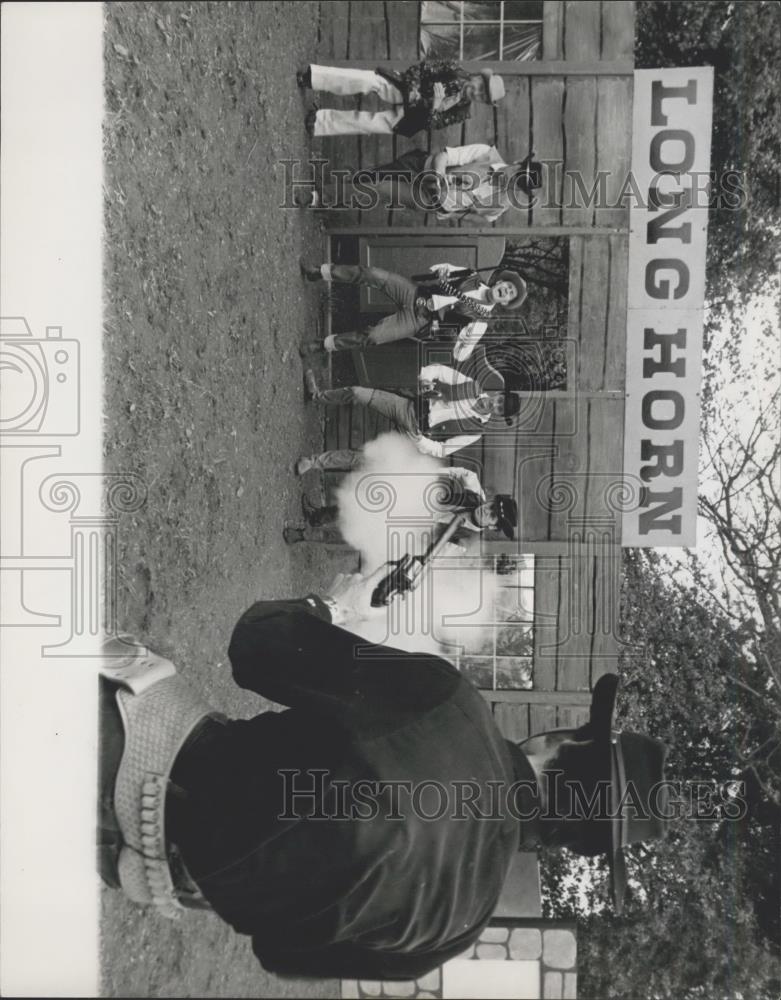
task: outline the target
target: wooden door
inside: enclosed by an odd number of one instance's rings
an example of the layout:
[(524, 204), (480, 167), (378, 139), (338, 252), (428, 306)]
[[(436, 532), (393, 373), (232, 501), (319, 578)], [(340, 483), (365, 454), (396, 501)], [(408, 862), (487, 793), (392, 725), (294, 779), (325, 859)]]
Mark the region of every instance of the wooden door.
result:
[[(425, 272), (434, 264), (445, 263), (478, 269), (492, 269), (502, 260), (505, 248), (505, 237), (488, 237), (459, 232), (452, 236), (447, 233), (425, 235), (425, 229), (418, 235), (394, 236), (391, 230), (381, 235), (368, 235), (359, 239), (359, 260), (365, 266), (376, 266), (408, 277)], [(353, 353), (358, 379), (362, 384), (385, 388), (413, 388), (422, 363), (421, 345), (412, 339)], [(360, 308), (372, 318), (389, 313), (393, 307), (383, 294), (373, 289), (362, 288)]]

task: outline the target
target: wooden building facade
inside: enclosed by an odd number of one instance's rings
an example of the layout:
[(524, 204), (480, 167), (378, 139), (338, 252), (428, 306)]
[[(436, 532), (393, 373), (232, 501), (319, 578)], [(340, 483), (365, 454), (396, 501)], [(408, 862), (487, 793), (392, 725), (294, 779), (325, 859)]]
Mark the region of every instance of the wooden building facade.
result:
[[(473, 465), (488, 491), (514, 492), (520, 504), (519, 537), (515, 542), (484, 541), (485, 554), (534, 556), (533, 687), (485, 691), (502, 729), (513, 739), (546, 728), (576, 724), (586, 716), (590, 688), (603, 672), (616, 669), (619, 642), (616, 633), (619, 585), (627, 287), (628, 209), (619, 198), (630, 164), (632, 128), (634, 5), (630, 2), (545, 0), (540, 6), (541, 38), (537, 60), (487, 62), (505, 78), (506, 98), (496, 107), (478, 105), (466, 123), (413, 139), (391, 136), (354, 136), (316, 140), (313, 149), (335, 169), (369, 167), (389, 161), (411, 147), (494, 143), (506, 160), (522, 159), (531, 149), (544, 164), (543, 186), (534, 205), (522, 210), (511, 208), (492, 226), (444, 222), (407, 210), (331, 213), (326, 217), (331, 252), (345, 240), (357, 240), (359, 257), (408, 274), (440, 260), (486, 266), (499, 261), (504, 240), (551, 235), (569, 241), (569, 285), (566, 329), (556, 331), (567, 358), (567, 388), (528, 394), (516, 426), (487, 434), (479, 444), (456, 454), (454, 462)], [(384, 64), (402, 69), (421, 57), (421, 4), (414, 2), (351, 2), (322, 3), (320, 60), (372, 68)], [(384, 428), (382, 421), (368, 414), (332, 413), (326, 431), (326, 446), (355, 446)], [(419, 345), (408, 342), (363, 352), (356, 366), (371, 384), (392, 387), (400, 382), (392, 354), (420, 351)], [(323, 105), (355, 107), (355, 99), (323, 97)], [(361, 307), (374, 313), (383, 304), (365, 299)], [(374, 98), (360, 98), (362, 110), (372, 110)], [(477, 70), (486, 62), (466, 63)]]
[[(533, 205), (508, 210), (492, 225), (447, 222), (403, 209), (328, 213), (326, 217), (328, 252), (337, 260), (348, 243), (359, 260), (410, 275), (440, 261), (482, 267), (497, 265), (508, 241), (553, 237), (568, 243), (568, 288), (564, 328), (537, 333), (542, 340), (553, 337), (566, 356), (566, 387), (523, 393), (523, 408), (514, 426), (486, 433), (479, 444), (456, 453), (451, 461), (477, 470), (487, 491), (513, 493), (520, 506), (516, 541), (483, 540), (482, 559), (518, 563), (515, 585), (523, 591), (533, 581), (532, 601), (523, 655), (500, 655), (494, 642), (493, 682), (479, 683), (503, 734), (514, 741), (549, 728), (577, 726), (587, 719), (591, 688), (600, 675), (617, 669), (622, 504), (627, 501), (622, 479), (629, 210), (620, 197), (631, 163), (635, 4), (608, 0), (545, 0), (535, 6), (540, 24), (535, 58), (469, 61), (461, 34), (466, 68), (490, 67), (503, 76), (507, 94), (497, 107), (477, 105), (466, 123), (411, 139), (392, 136), (355, 136), (314, 140), (313, 151), (335, 169), (372, 168), (416, 147), (429, 150), (478, 142), (494, 144), (507, 162), (523, 159), (531, 150), (544, 165), (543, 186)], [(414, 2), (345, 2), (321, 3), (320, 62), (403, 69), (424, 56), (427, 5)], [(359, 381), (388, 388), (408, 385), (424, 358), (422, 345), (407, 341), (354, 355)], [(506, 885), (498, 916), (540, 918), (536, 859), (521, 855)], [(328, 415), (325, 447), (356, 447), (386, 427), (375, 415), (341, 408)], [(360, 309), (374, 315), (383, 310), (383, 300), (364, 294)], [(322, 105), (355, 107), (357, 100), (323, 96)], [(375, 98), (360, 98), (357, 106), (372, 111)]]

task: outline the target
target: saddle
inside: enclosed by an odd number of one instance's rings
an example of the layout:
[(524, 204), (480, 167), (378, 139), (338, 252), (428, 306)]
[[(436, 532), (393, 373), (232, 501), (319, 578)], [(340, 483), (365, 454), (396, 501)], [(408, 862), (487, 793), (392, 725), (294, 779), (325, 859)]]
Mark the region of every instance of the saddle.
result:
[(120, 887), (131, 900), (142, 905), (154, 905), (162, 915), (175, 920), (187, 906), (202, 908), (207, 905), (166, 834), (166, 798), (174, 790), (169, 777), (178, 752), (203, 720), (218, 717), (179, 675), (173, 663), (146, 650), (126, 637), (110, 639), (104, 646), (100, 672), (99, 871), (106, 885)]

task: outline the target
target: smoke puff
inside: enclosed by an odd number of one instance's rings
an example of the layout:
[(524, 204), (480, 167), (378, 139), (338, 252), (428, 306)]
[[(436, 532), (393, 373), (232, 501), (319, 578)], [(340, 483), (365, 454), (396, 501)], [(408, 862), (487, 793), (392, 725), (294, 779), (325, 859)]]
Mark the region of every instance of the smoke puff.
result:
[[(445, 463), (420, 453), (408, 439), (395, 433), (384, 433), (364, 446), (361, 468), (347, 475), (337, 491), (340, 530), (345, 540), (360, 553), (365, 575), (389, 560), (398, 560), (404, 553), (422, 554), (441, 528), (437, 515), (447, 514), (446, 493), (437, 479)], [(435, 560), (418, 589), (389, 609), (382, 609), (373, 617), (347, 626), (368, 640), (410, 651), (430, 651), (454, 659), (458, 650), (476, 649), (485, 641), (487, 623), (492, 621), (496, 577), (479, 563), (479, 533), (468, 544), (474, 554), (467, 557), (465, 548), (452, 544)]]

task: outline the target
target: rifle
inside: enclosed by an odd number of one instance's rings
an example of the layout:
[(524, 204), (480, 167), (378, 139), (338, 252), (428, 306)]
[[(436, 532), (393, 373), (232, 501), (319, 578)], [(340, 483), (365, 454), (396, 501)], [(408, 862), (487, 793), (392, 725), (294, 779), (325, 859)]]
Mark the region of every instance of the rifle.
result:
[(422, 555), (412, 555), (407, 553), (394, 563), (394, 567), (377, 585), (372, 593), (371, 600), (371, 607), (380, 607), (389, 605), (395, 595), (403, 595), (418, 588), (425, 570), (467, 519), (468, 514), (463, 512), (454, 515), (439, 538), (430, 544)]
[[(491, 274), (499, 269), (499, 264), (482, 268), (460, 267), (451, 272), (454, 277), (460, 277), (462, 273), (479, 274)], [(435, 283), (438, 281), (436, 272), (430, 271), (411, 275), (410, 280), (418, 284)]]

